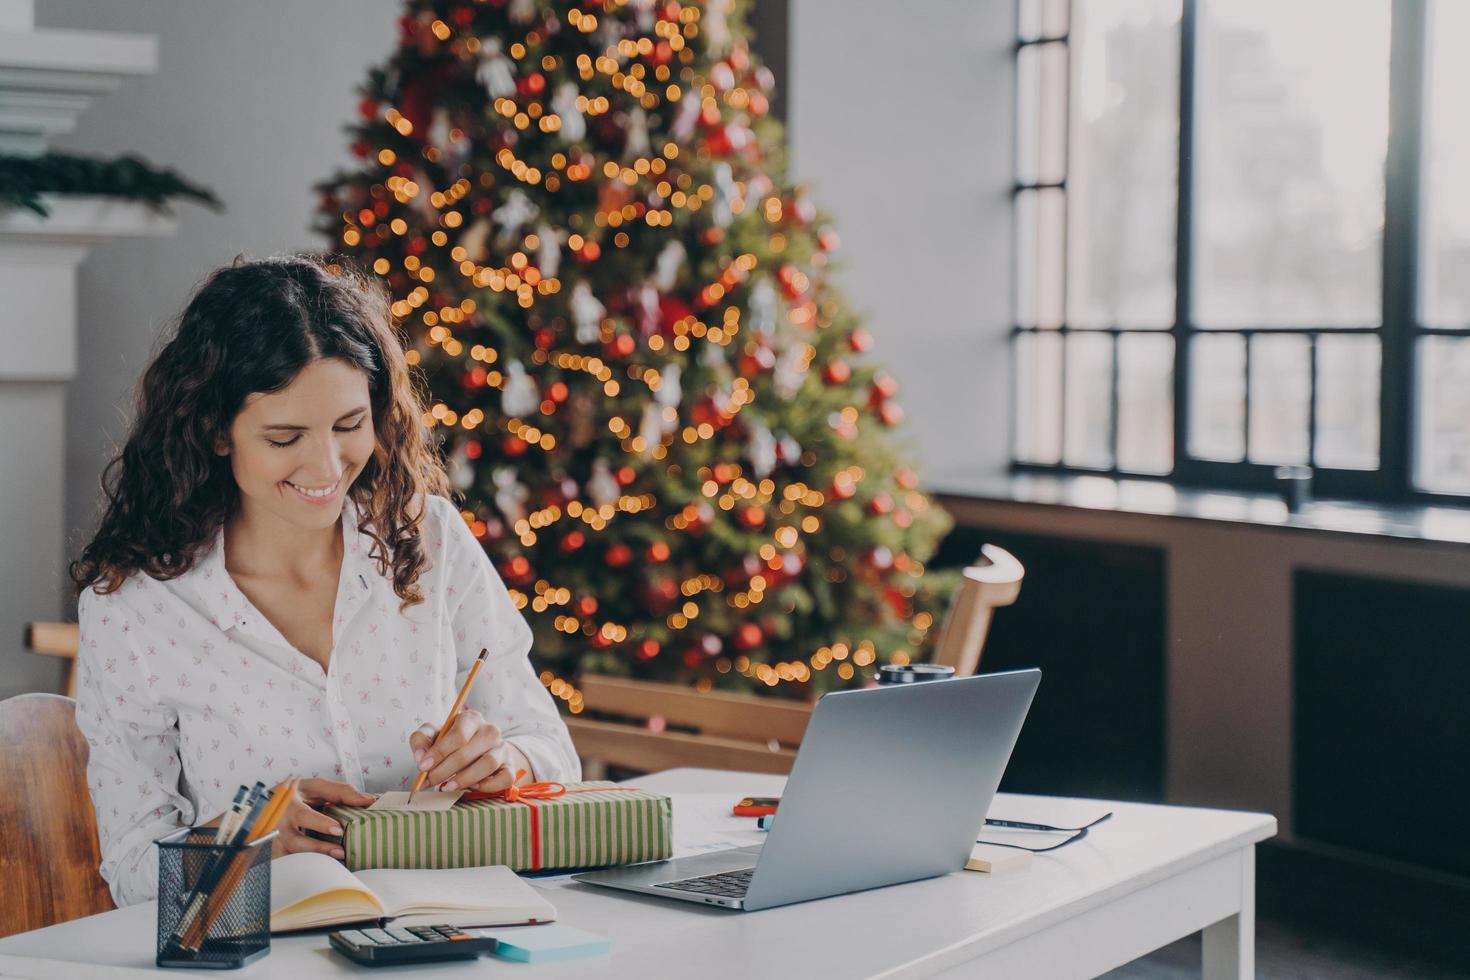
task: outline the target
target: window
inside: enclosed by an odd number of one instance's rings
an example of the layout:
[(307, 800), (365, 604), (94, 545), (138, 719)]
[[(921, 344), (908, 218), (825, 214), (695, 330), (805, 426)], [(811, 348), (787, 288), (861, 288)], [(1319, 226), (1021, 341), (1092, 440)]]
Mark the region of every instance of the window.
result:
[(1450, 0), (1019, 0), (1017, 62), (1015, 414), (1014, 457), (1017, 468), (1171, 478), (1185, 484), (1265, 490), (1281, 464), (1311, 464), (1319, 494), (1391, 501), (1470, 493), (1470, 180), (1470, 127), (1455, 97), (1470, 85), (1470, 64), (1454, 56), (1470, 39), (1470, 5)]

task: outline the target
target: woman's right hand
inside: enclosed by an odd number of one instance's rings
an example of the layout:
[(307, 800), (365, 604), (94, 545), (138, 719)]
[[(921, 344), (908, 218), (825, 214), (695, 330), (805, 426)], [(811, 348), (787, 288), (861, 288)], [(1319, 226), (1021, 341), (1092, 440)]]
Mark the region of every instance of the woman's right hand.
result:
[[(344, 782), (318, 778), (307, 778), (298, 781), (295, 795), (281, 815), (276, 827), (278, 835), (273, 844), (273, 857), (296, 852), (319, 852), (340, 860), (345, 859), (345, 852), (340, 843), (320, 840), (303, 832), (309, 830), (323, 835), (340, 838), (344, 830), (337, 821), (313, 807), (331, 804), (354, 806), (370, 806), (378, 797), (363, 792)], [(272, 792), (280, 792), (279, 786)]]

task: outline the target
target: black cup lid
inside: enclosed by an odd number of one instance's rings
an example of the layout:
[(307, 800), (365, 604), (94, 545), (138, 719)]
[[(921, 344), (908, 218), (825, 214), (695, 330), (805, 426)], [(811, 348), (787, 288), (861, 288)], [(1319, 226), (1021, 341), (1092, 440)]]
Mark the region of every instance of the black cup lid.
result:
[(954, 676), (955, 672), (954, 668), (946, 665), (928, 664), (910, 664), (908, 665), (885, 665), (879, 668), (877, 679), (879, 684), (907, 684), (935, 680), (948, 679)]

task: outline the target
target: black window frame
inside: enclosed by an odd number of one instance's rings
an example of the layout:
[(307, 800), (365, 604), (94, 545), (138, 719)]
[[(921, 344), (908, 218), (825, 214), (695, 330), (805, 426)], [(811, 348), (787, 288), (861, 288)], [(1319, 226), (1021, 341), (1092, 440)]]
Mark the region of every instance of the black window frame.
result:
[[(1378, 339), (1380, 347), (1379, 424), (1379, 465), (1377, 470), (1347, 470), (1313, 465), (1314, 492), (1319, 496), (1388, 503), (1470, 504), (1470, 495), (1420, 489), (1414, 480), (1416, 349), (1422, 337), (1443, 335), (1470, 339), (1470, 323), (1460, 327), (1428, 327), (1420, 321), (1420, 250), (1429, 75), (1428, 42), (1429, 0), (1391, 0), (1388, 145), (1386, 149), (1380, 326), (1197, 327), (1192, 318), (1194, 261), (1195, 107), (1199, 0), (1181, 0), (1179, 51), (1179, 110), (1174, 318), (1169, 328), (1091, 327), (1049, 326), (1014, 324), (1011, 331), (1012, 367), (1019, 367), (1017, 338), (1050, 334), (1059, 337), (1063, 348), (1060, 388), (1064, 402), (1058, 414), (1065, 429), (1066, 347), (1069, 335), (1111, 336), (1113, 354), (1110, 396), (1110, 468), (1094, 468), (1065, 463), (1065, 439), (1057, 463), (1019, 460), (1016, 428), (1012, 425), (1012, 471), (1162, 480), (1181, 486), (1246, 491), (1272, 491), (1277, 487), (1276, 465), (1249, 461), (1251, 336), (1308, 337), (1309, 373), (1308, 461), (1316, 456), (1317, 338), (1338, 333)], [(1173, 337), (1173, 463), (1170, 473), (1133, 472), (1117, 466), (1118, 338), (1131, 334)], [(1199, 336), (1242, 336), (1246, 354), (1242, 460), (1224, 463), (1189, 455), (1191, 343)], [(1020, 195), (1056, 187), (1066, 194), (1070, 169), (1073, 53), (1070, 42), (1079, 0), (1067, 0), (1066, 30), (1033, 38), (1021, 37), (1022, 6), (1042, 0), (1017, 0), (1017, 80), (1022, 49), (1058, 43), (1066, 49), (1066, 140), (1061, 180), (1014, 183), (1012, 217), (1018, 221)], [(1063, 211), (1062, 288), (1066, 291), (1067, 222)], [(1018, 396), (1011, 407), (1016, 418), (1021, 407)]]

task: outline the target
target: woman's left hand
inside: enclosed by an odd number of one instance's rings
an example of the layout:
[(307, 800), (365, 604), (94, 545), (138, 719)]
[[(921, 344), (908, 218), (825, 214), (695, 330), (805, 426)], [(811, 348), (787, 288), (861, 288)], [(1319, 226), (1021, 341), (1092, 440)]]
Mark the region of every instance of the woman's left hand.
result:
[(514, 780), (515, 751), (502, 738), (498, 728), (484, 719), (477, 710), (465, 709), (459, 714), (443, 737), (435, 744), (438, 728), (430, 724), (421, 725), (409, 738), (409, 744), (420, 771), (427, 770), (426, 784), (446, 791), (465, 790), (496, 792), (509, 786)]

